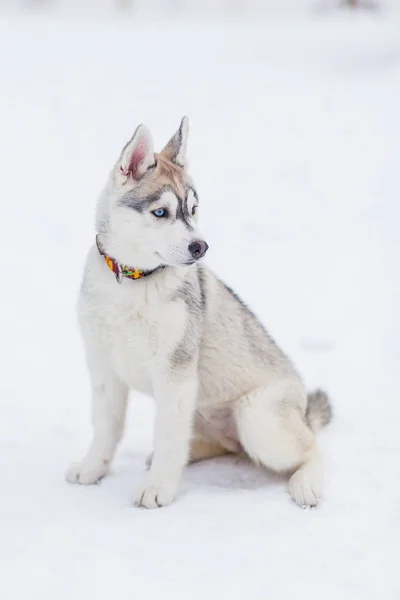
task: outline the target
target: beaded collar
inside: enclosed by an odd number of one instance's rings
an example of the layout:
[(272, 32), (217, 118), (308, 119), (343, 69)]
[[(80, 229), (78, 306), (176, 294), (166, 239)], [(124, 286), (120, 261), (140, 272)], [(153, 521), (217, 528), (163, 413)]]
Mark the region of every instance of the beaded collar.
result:
[(105, 261), (110, 270), (115, 274), (118, 283), (122, 283), (123, 277), (133, 280), (141, 279), (151, 274), (160, 269), (164, 268), (164, 264), (151, 270), (143, 270), (131, 267), (120, 263), (106, 253), (100, 242), (98, 233), (96, 236), (96, 244), (100, 255), (104, 256)]

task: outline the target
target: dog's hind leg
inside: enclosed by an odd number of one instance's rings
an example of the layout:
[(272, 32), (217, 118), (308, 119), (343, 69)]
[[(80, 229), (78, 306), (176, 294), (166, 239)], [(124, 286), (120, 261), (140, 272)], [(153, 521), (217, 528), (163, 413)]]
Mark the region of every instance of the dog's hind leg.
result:
[(228, 454), (230, 454), (230, 451), (214, 441), (195, 437), (191, 441), (190, 452), (188, 464), (189, 464), (201, 461)]
[[(208, 413), (205, 419), (204, 414), (197, 412), (195, 418), (191, 441), (189, 463), (193, 463), (204, 460), (228, 454), (234, 454), (242, 450), (236, 439), (229, 439), (227, 436), (227, 428), (229, 431), (229, 423), (234, 424), (231, 410), (217, 409)], [(228, 423), (228, 428), (225, 424)]]
[(238, 400), (234, 410), (240, 442), (251, 459), (277, 472), (293, 472), (289, 484), (289, 492), (299, 506), (316, 506), (321, 497), (323, 480), (322, 467), (314, 433), (307, 424), (304, 416), (307, 403), (305, 393), (297, 383), (279, 383), (267, 388), (255, 390)]
[[(187, 464), (190, 464), (224, 455), (232, 453), (215, 441), (205, 439), (202, 437), (195, 437), (191, 439), (189, 456)], [(150, 467), (153, 454), (150, 454), (146, 460), (147, 467)]]

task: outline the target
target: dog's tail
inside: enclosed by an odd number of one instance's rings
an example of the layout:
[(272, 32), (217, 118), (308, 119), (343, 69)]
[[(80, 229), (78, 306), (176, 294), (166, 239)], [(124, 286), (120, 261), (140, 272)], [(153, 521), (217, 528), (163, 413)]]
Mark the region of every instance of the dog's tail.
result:
[(332, 410), (328, 395), (323, 391), (318, 389), (308, 394), (307, 399), (307, 406), (305, 416), (307, 422), (312, 431), (316, 432), (330, 422), (332, 417)]

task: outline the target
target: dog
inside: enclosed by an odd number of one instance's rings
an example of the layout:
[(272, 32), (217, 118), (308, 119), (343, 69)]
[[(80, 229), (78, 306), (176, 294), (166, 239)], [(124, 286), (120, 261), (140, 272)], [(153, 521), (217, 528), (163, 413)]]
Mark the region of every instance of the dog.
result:
[(302, 507), (316, 506), (322, 495), (322, 466), (315, 433), (331, 420), (331, 408), (327, 395), (319, 390), (307, 395), (301, 379), (291, 362), (276, 344), (256, 317), (234, 292), (200, 262), (209, 248), (198, 226), (199, 199), (187, 166), (188, 119), (184, 117), (177, 132), (159, 154), (154, 152), (151, 134), (144, 124), (139, 126), (118, 159), (99, 198), (96, 214), (97, 239), (88, 254), (78, 302), (79, 323), (84, 342), (92, 390), (93, 439), (83, 460), (70, 466), (65, 477), (71, 483), (94, 484), (106, 476), (123, 432), (129, 389), (137, 390), (154, 397), (156, 406), (153, 450), (144, 482), (137, 491), (134, 501), (137, 506), (151, 508), (169, 505), (175, 498), (184, 466), (189, 463), (227, 454), (244, 454), (254, 461), (276, 472), (290, 474), (289, 491), (295, 502)]

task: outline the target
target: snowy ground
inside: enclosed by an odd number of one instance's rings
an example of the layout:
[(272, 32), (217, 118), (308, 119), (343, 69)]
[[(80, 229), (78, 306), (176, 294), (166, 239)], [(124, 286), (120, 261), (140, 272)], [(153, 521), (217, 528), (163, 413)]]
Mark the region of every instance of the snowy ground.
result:
[[(2, 296), (1, 331), (3, 373), (0, 400), (0, 597), (6, 600), (116, 598), (232, 599), (393, 600), (400, 594), (397, 560), (400, 507), (399, 460), (400, 325), (399, 304), (400, 41), (398, 23), (389, 20), (345, 15), (293, 23), (224, 24), (108, 22), (0, 19), (0, 114)], [(171, 508), (148, 512), (131, 507), (132, 493), (143, 474), (145, 457), (151, 448), (152, 404), (147, 398), (132, 398), (127, 434), (115, 462), (113, 475), (92, 488), (67, 485), (62, 477), (67, 464), (82, 453), (89, 439), (89, 388), (73, 309), (84, 255), (93, 238), (92, 218), (96, 196), (114, 159), (139, 121), (150, 125), (159, 148), (169, 137), (185, 113), (191, 118), (190, 160), (201, 199), (202, 226), (211, 248), (208, 263), (251, 304), (279, 343), (293, 357), (309, 386), (323, 385), (332, 396), (336, 419), (320, 438), (326, 461), (326, 498), (318, 510), (302, 511), (289, 500), (284, 481), (244, 462), (222, 459), (187, 468), (177, 501)]]

